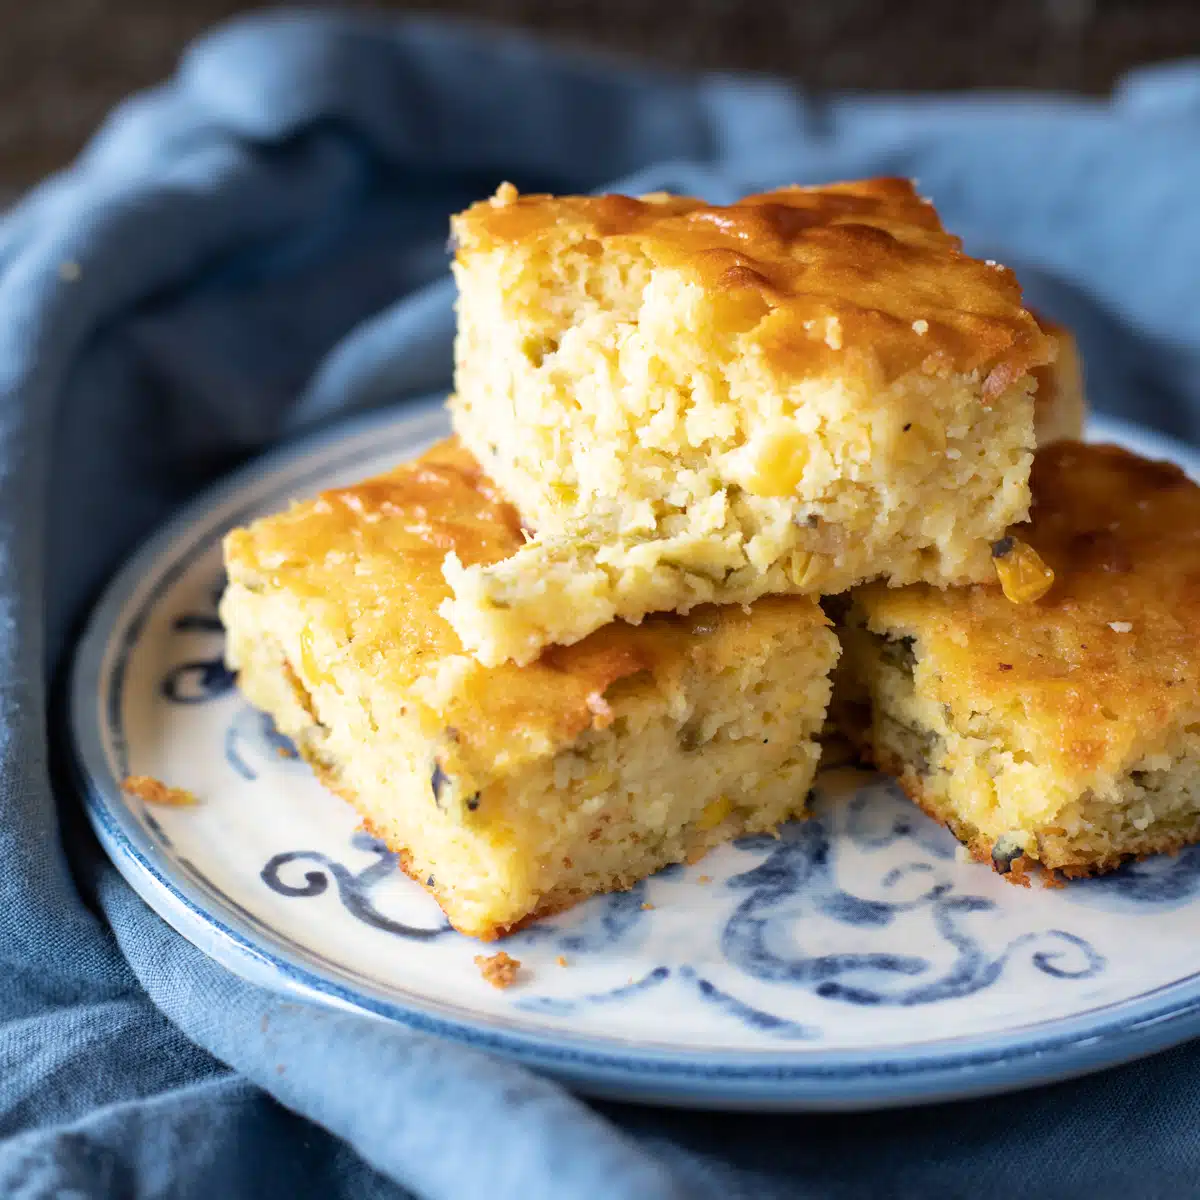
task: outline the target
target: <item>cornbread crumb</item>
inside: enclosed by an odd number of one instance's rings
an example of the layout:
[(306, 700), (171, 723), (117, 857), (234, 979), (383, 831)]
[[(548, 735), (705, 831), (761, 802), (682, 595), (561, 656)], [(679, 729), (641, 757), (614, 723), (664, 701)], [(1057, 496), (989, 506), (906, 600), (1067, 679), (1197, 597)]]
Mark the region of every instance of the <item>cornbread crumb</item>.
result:
[(655, 904), (647, 902), (641, 905), (641, 909), (644, 911), (650, 911), (655, 909)]
[(567, 967), (568, 961), (563, 955), (559, 955), (556, 959), (556, 964), (560, 967)]
[(706, 875), (700, 875), (697, 880), (698, 883), (704, 885), (711, 883), (713, 877)]
[(1030, 869), (1033, 861), (1026, 855), (1022, 855), (1012, 861), (1009, 868), (1004, 877), (1010, 884), (1028, 889), (1032, 887), (1032, 882)]
[(601, 692), (592, 692), (586, 698), (586, 703), (589, 710), (595, 717), (594, 726), (599, 729), (606, 729), (611, 725), (614, 719), (613, 711)]
[(484, 980), (497, 989), (507, 989), (515, 983), (517, 974), (521, 967), (521, 961), (513, 958), (503, 951), (489, 956), (480, 955), (474, 956), (474, 963), (479, 969)]
[(500, 184), (492, 202), (493, 206), (499, 208), (508, 207), (515, 203), (519, 196), (518, 189), (511, 183), (506, 181)]
[(180, 807), (198, 804), (198, 799), (194, 793), (187, 789), (170, 786), (151, 776), (143, 775), (131, 775), (122, 782), (122, 790), (138, 797), (149, 804)]

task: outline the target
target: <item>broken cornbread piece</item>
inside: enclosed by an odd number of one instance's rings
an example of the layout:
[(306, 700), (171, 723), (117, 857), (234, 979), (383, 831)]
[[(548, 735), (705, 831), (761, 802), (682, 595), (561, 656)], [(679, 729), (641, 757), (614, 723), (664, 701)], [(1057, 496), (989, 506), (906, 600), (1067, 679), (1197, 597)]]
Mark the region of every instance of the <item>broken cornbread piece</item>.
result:
[(504, 950), (489, 956), (476, 955), (474, 961), (484, 980), (497, 989), (507, 989), (515, 983), (521, 966), (521, 961), (510, 956)]
[(198, 804), (197, 796), (190, 790), (169, 785), (154, 777), (145, 775), (130, 775), (122, 781), (122, 790), (141, 799), (146, 803), (157, 805), (180, 807)]
[(933, 816), (947, 823), (974, 854), (1006, 873), (1021, 859), (1074, 875), (1109, 870), (1127, 856), (1171, 849), (1200, 838), (1200, 489), (1173, 465), (1148, 461), (1115, 447), (1064, 442), (1039, 451), (1032, 471), (1033, 517), (1021, 535), (1055, 570), (1054, 586), (1037, 602), (1013, 604), (996, 583), (945, 590), (919, 585), (890, 590), (875, 583), (856, 590), (842, 631), (844, 658), (834, 715), (880, 767), (897, 775), (906, 791)]
[(455, 218), (458, 330), (452, 419), (459, 434), (536, 534), (508, 560), (484, 564), (447, 563), (455, 598), (444, 612), (470, 651), (487, 663), (531, 660), (546, 643), (570, 643), (617, 616), (635, 622), (651, 611), (685, 611), (701, 603), (743, 603), (768, 593), (830, 594), (869, 578), (954, 584), (991, 578), (988, 544), (1026, 515), (1033, 434), (1033, 371), (1051, 361), (1054, 345), (1022, 306), (1019, 285), (1007, 269), (968, 257), (906, 180), (883, 179), (813, 188), (787, 187), (722, 207), (683, 197), (521, 197), (509, 186)]
[(1033, 369), (1036, 386), (1034, 397), (1034, 422), (1036, 443), (1039, 448), (1060, 440), (1077, 440), (1082, 437), (1087, 411), (1082, 362), (1075, 339), (1070, 330), (1039, 313), (1033, 313), (1040, 327), (1056, 346), (1054, 362)]
[(767, 598), (752, 608), (704, 608), (684, 617), (656, 617), (637, 627), (612, 623), (571, 648), (551, 650), (526, 667), (486, 668), (469, 656), (437, 610), (448, 593), (441, 567), (448, 549), (468, 563), (486, 564), (510, 554), (522, 539), (519, 518), (464, 449), (451, 441), (387, 475), (335, 491), (229, 534), (224, 546), (229, 585), (221, 603), (229, 659), (250, 702), (270, 713), (325, 782), (357, 808), (369, 829), (399, 853), (406, 870), (430, 889), (456, 928), (487, 939), (599, 891), (629, 886), (667, 863), (688, 860), (737, 835), (771, 829), (804, 808), (838, 645), (819, 606), (808, 598)]

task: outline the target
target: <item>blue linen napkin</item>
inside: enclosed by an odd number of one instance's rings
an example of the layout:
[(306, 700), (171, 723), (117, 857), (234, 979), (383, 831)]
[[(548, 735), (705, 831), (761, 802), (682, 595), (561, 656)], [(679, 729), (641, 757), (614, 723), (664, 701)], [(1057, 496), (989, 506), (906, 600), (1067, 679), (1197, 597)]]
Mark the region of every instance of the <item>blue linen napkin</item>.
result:
[(57, 697), (72, 636), (100, 585), (137, 540), (204, 483), (266, 445), (318, 420), (447, 387), (453, 326), (444, 247), (447, 214), (509, 178), (523, 189), (686, 190), (718, 201), (777, 184), (886, 173), (913, 175), (972, 249), (1016, 266), (1033, 301), (1079, 330), (1098, 407), (1200, 439), (1200, 64), (1181, 64), (1133, 75), (1109, 102), (1058, 99), (813, 97), (771, 81), (723, 76), (678, 77), (557, 56), (518, 39), (420, 24), (310, 14), (262, 17), (229, 25), (190, 50), (173, 81), (120, 107), (74, 167), (42, 186), (0, 221), (0, 1121), (0, 1194), (19, 1196), (626, 1197), (932, 1195), (1174, 1196), (1192, 1193), (1200, 1166), (1200, 1053), (1190, 1046), (1090, 1079), (1013, 1097), (901, 1113), (825, 1117), (696, 1114), (583, 1102), (517, 1068), (398, 1027), (277, 997), (232, 977), (174, 934), (125, 885), (88, 834), (67, 776)]

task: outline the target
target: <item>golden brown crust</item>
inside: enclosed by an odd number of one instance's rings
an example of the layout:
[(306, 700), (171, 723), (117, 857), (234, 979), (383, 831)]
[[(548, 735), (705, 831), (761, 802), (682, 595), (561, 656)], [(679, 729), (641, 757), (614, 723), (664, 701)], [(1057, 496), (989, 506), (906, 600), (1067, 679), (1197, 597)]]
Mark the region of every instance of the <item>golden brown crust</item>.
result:
[[(334, 642), (337, 654), (422, 717), (439, 741), (438, 761), (447, 772), (470, 779), (479, 765), (504, 760), (510, 767), (572, 742), (588, 728), (604, 728), (610, 717), (604, 693), (620, 680), (641, 676), (666, 689), (691, 668), (713, 669), (761, 651), (775, 633), (806, 625), (825, 628), (829, 623), (810, 598), (772, 597), (757, 603), (752, 617), (739, 606), (701, 607), (686, 616), (652, 617), (636, 628), (617, 621), (571, 647), (553, 647), (528, 666), (484, 667), (464, 654), (460, 641), (438, 611), (450, 591), (442, 576), (441, 562), (452, 549), (465, 562), (491, 562), (511, 554), (523, 539), (519, 519), (455, 438), (436, 446), (420, 459), (358, 486), (327, 491), (316, 499), (232, 532), (226, 539), (226, 563), (231, 582), (304, 598), (307, 636), (313, 646)], [(328, 657), (313, 650), (309, 662), (289, 663), (285, 669), (317, 680), (330, 669)], [(450, 674), (444, 692), (425, 687), (441, 670)]]
[(1016, 885), (1028, 887), (1030, 871), (1036, 863), (1044, 875), (1043, 886), (1056, 887), (1063, 880), (1087, 878), (1113, 871), (1125, 863), (1164, 853), (1174, 854), (1196, 841), (1195, 835), (1182, 832), (1138, 834), (1104, 854), (1090, 854), (1068, 840), (1043, 830), (1034, 830), (1033, 835), (1039, 846), (1038, 858), (1034, 860), (1024, 855), (1000, 865), (994, 855), (996, 840), (988, 837), (925, 789), (919, 776), (908, 763), (884, 746), (870, 745), (868, 739), (859, 744), (863, 757), (884, 773), (894, 777), (906, 795), (930, 818), (945, 826), (979, 863), (986, 865)]
[(1156, 751), (1159, 735), (1200, 718), (1200, 489), (1172, 464), (1147, 461), (1116, 447), (1064, 442), (1038, 452), (1032, 474), (1033, 507), (1030, 525), (1013, 528), (1055, 570), (1055, 584), (1038, 603), (1012, 604), (995, 584), (942, 591), (921, 584), (894, 590), (875, 584), (859, 590), (856, 598), (873, 630), (919, 637), (922, 655), (937, 663), (932, 696), (955, 712), (990, 712), (1019, 723), (1035, 757), (1067, 780), (1121, 775), (1136, 757)]
[(846, 355), (871, 360), (888, 379), (918, 370), (931, 374), (979, 372), (986, 400), (994, 397), (1029, 370), (1052, 360), (1053, 346), (1021, 303), (1020, 287), (1010, 270), (965, 256), (958, 239), (944, 231), (932, 205), (918, 196), (908, 179), (875, 179), (816, 187), (786, 187), (721, 207), (684, 197), (518, 195), (511, 187), (461, 213), (453, 223), (460, 264), (494, 249), (564, 247), (623, 252), (687, 272), (712, 293), (724, 296), (748, 336), (781, 370), (800, 375), (843, 369)]

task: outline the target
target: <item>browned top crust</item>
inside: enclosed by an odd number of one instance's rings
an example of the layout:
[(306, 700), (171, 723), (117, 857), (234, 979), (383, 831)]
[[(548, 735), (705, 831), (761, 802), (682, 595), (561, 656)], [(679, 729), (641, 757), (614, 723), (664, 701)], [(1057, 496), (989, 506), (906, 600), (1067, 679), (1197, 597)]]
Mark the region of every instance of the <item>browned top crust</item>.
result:
[(689, 671), (709, 672), (768, 652), (773, 640), (829, 625), (816, 603), (807, 597), (768, 598), (746, 613), (741, 606), (701, 607), (684, 616), (653, 617), (636, 627), (617, 621), (570, 647), (551, 647), (535, 663), (487, 668), (465, 654), (457, 635), (437, 610), (451, 592), (442, 575), (442, 560), (453, 550), (465, 564), (492, 562), (512, 554), (523, 541), (519, 518), (455, 438), (388, 473), (352, 487), (335, 489), (226, 536), (225, 555), (230, 581), (274, 598), (285, 607), (264, 620), (301, 626), (298, 673), (308, 680), (328, 679), (363, 696), (380, 728), (408, 714), (421, 721), (438, 746), (437, 760), (446, 772), (473, 778), (500, 762), (508, 769), (573, 742), (586, 728), (604, 728), (613, 718), (604, 693), (622, 679), (626, 691), (668, 697)]
[(731, 314), (779, 368), (803, 375), (829, 366), (830, 351), (871, 356), (891, 379), (917, 369), (932, 374), (980, 372), (986, 396), (995, 396), (1030, 369), (1052, 360), (1054, 348), (1022, 305), (1020, 287), (1009, 269), (964, 255), (960, 240), (944, 230), (931, 203), (918, 196), (909, 180), (884, 178), (811, 187), (786, 187), (721, 206), (664, 194), (642, 197), (521, 195), (505, 184), (492, 199), (476, 203), (452, 221), (460, 265), (482, 252), (528, 248), (639, 256), (655, 265), (686, 271), (706, 288), (729, 296)]
[(1013, 527), (1056, 572), (1056, 581), (1042, 600), (1029, 604), (1011, 604), (994, 584), (941, 591), (921, 584), (891, 591), (877, 584), (859, 590), (855, 597), (874, 630), (915, 637), (932, 669), (937, 698), (958, 715), (980, 714), (1024, 731), (1042, 761), (1054, 762), (1068, 777), (1125, 770), (1132, 759), (1161, 749), (1168, 734), (1200, 719), (1200, 489), (1173, 464), (1146, 460), (1117, 447), (1064, 441), (1037, 452), (1032, 474), (1033, 507), (1030, 525)]

